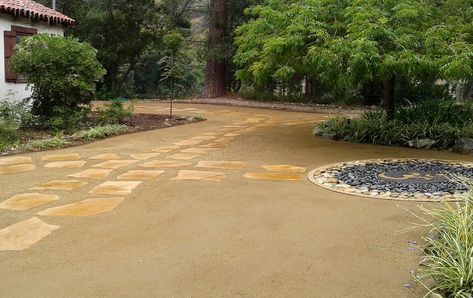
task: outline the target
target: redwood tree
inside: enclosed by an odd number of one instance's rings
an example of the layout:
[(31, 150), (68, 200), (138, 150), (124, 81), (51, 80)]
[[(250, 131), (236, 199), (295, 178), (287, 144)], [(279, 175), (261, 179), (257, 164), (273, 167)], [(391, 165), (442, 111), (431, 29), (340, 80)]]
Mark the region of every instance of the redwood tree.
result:
[(226, 78), (225, 40), (228, 24), (228, 6), (226, 0), (211, 0), (210, 7), (210, 15), (208, 37), (208, 56), (205, 71), (205, 83), (203, 91), (203, 97), (214, 98), (224, 95), (226, 91)]

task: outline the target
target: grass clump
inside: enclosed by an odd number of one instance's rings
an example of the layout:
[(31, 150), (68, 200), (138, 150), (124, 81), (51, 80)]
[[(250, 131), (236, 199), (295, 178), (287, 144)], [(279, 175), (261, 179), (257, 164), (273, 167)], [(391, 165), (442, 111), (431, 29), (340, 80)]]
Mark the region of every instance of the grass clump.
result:
[(429, 139), (435, 141), (434, 147), (442, 149), (447, 149), (453, 147), (457, 141), (463, 138), (473, 138), (473, 119), (470, 106), (458, 105), (450, 101), (442, 101), (438, 102), (426, 102), (401, 108), (397, 112), (394, 120), (388, 121), (385, 111), (371, 111), (363, 113), (358, 119), (350, 119), (343, 117), (336, 118), (320, 123), (316, 129), (318, 134), (323, 135), (329, 135), (335, 139), (358, 143), (366, 143), (393, 146), (410, 146), (413, 140)]
[(56, 137), (40, 140), (31, 141), (29, 142), (25, 145), (26, 149), (30, 150), (41, 149), (41, 150), (48, 149), (60, 148), (68, 146), (72, 143), (60, 137), (56, 136)]
[(126, 125), (122, 125), (112, 124), (113, 125), (98, 126), (91, 128), (87, 130), (81, 131), (72, 136), (76, 139), (82, 139), (86, 141), (92, 141), (97, 139), (101, 139), (106, 137), (120, 134), (124, 133), (128, 131), (128, 127)]
[[(423, 219), (426, 224), (422, 225), (430, 228), (429, 237), (424, 237), (427, 247), (425, 250), (425, 258), (422, 263), (422, 267), (418, 271), (418, 281), (427, 288), (429, 292), (426, 296), (433, 293), (449, 298), (469, 298), (473, 297), (473, 192), (465, 195), (462, 201), (454, 204), (445, 203), (439, 207), (427, 208), (422, 208), (423, 212), (430, 220)], [(473, 187), (472, 182), (462, 182), (466, 183), (472, 191)]]

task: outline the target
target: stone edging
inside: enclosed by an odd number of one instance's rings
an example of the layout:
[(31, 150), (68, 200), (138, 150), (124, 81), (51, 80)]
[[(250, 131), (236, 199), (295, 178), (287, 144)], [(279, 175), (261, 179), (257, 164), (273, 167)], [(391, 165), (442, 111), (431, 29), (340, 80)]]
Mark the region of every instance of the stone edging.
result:
[(405, 158), (388, 158), (384, 159), (373, 159), (354, 161), (335, 163), (323, 166), (312, 170), (308, 175), (308, 179), (313, 183), (318, 186), (328, 190), (343, 194), (348, 195), (373, 199), (377, 199), (397, 201), (426, 202), (457, 202), (463, 200), (459, 198), (460, 192), (453, 195), (433, 198), (426, 198), (420, 197), (416, 198), (409, 196), (403, 196), (398, 193), (394, 196), (386, 193), (380, 193), (376, 195), (373, 195), (362, 193), (358, 188), (340, 183), (334, 185), (330, 183), (321, 183), (316, 175), (332, 170), (338, 169), (344, 166), (355, 165), (366, 163), (394, 162), (409, 161), (426, 161), (450, 164), (465, 164), (466, 166), (473, 167), (473, 163), (453, 160), (429, 159)]

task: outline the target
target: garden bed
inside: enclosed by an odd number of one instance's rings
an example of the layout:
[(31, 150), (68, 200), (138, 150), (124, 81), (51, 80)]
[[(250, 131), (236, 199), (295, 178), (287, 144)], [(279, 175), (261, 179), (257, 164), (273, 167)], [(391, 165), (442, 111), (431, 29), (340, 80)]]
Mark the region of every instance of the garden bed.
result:
[[(206, 120), (199, 117), (174, 117), (171, 122), (168, 115), (146, 114), (135, 114), (130, 118), (125, 120), (119, 125), (114, 125), (96, 126), (92, 125), (84, 127), (79, 131), (75, 133), (67, 133), (54, 135), (52, 132), (45, 129), (35, 128), (19, 129), (19, 142), (10, 148), (0, 152), (0, 156), (5, 156), (28, 152), (34, 152), (82, 145), (97, 140), (120, 135), (147, 131), (189, 124)], [(95, 117), (92, 113), (91, 118)], [(89, 122), (94, 124), (94, 121)]]

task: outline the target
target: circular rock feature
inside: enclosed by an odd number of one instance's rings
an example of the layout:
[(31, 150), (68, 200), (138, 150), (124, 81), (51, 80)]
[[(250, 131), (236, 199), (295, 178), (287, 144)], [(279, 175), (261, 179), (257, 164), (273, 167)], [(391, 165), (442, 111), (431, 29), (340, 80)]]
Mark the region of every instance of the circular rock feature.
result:
[(314, 183), (325, 188), (335, 191), (358, 196), (397, 200), (430, 201), (456, 201), (458, 196), (466, 192), (467, 188), (462, 184), (451, 179), (456, 176), (462, 176), (473, 180), (473, 164), (469, 163), (454, 161), (411, 159), (388, 159), (384, 160), (374, 160), (358, 161), (335, 164), (316, 169), (309, 174), (309, 179)]

